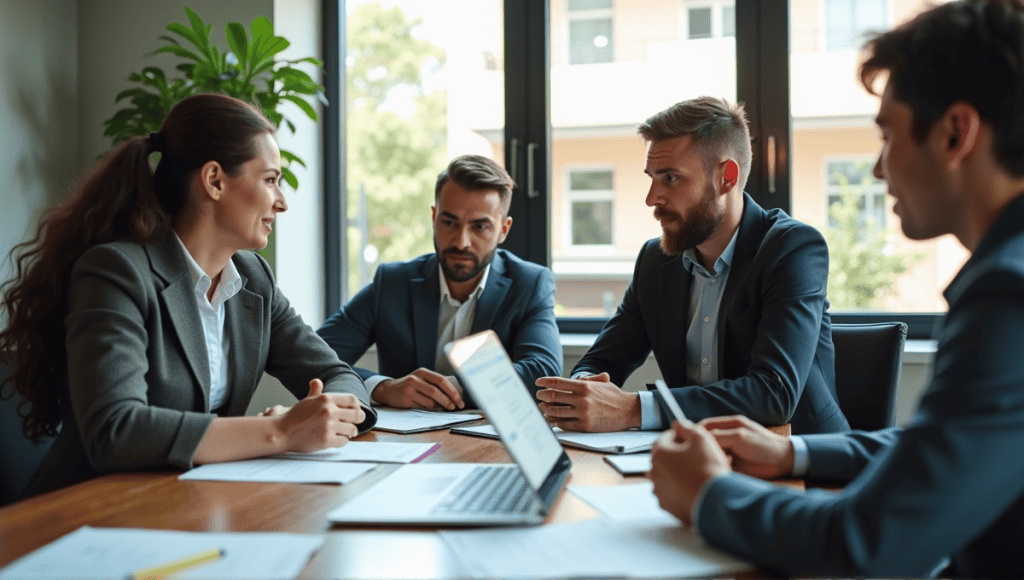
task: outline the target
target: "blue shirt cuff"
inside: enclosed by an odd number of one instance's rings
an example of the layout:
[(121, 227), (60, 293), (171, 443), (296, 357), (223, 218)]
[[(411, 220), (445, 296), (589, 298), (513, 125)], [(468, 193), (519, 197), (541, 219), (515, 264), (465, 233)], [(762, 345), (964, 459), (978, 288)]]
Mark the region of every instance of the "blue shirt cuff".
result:
[(638, 393), (641, 407), (641, 430), (661, 430), (668, 428), (664, 425), (660, 411), (660, 406), (651, 391), (642, 391)]
[(790, 441), (794, 451), (794, 462), (792, 476), (796, 478), (803, 478), (808, 472), (810, 462), (808, 446), (801, 436), (790, 436)]

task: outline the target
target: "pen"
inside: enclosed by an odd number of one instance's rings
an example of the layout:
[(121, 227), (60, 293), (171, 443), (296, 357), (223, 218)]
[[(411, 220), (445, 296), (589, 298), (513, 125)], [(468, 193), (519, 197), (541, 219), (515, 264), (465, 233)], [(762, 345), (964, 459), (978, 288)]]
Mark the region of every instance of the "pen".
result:
[(157, 565), (137, 570), (129, 575), (129, 580), (158, 580), (170, 575), (184, 570), (220, 559), (224, 554), (224, 550), (217, 548), (212, 548), (189, 555)]
[(661, 379), (656, 380), (655, 385), (658, 391), (662, 396), (666, 405), (667, 405), (675, 419), (685, 426), (691, 423), (685, 416), (671, 392), (664, 381)]

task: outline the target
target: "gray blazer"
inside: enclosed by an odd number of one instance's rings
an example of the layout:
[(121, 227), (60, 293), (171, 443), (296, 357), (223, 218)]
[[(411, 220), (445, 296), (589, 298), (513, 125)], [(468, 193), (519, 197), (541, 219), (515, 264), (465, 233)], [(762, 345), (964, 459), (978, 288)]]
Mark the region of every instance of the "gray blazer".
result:
[(1024, 578), (1024, 560), (1019, 556), (1024, 530), (1024, 344), (1021, 340), (1024, 312), (1024, 194), (999, 216), (973, 255), (944, 293), (950, 307), (939, 335), (932, 380), (911, 423), (904, 429), (805, 436), (810, 456), (809, 478), (848, 482), (841, 494), (822, 491), (795, 492), (734, 473), (719, 479), (708, 487), (696, 521), (705, 540), (787, 576), (924, 577), (947, 555), (953, 562), (945, 577)]
[[(67, 322), (68, 381), (61, 431), (24, 493), (26, 497), (81, 481), (111, 471), (193, 467), (193, 455), (214, 417), (209, 406), (209, 371), (205, 340), (183, 249), (172, 234), (144, 244), (122, 241), (90, 247), (75, 265), (71, 273)], [(243, 289), (225, 303), (225, 331), (230, 337), (228, 402), (221, 415), (243, 416), (264, 371), (276, 377), (298, 398), (308, 395), (308, 382), (317, 376), (323, 380), (326, 392), (355, 394), (363, 403), (367, 418), (359, 428), (362, 433), (374, 424), (377, 416), (370, 408), (368, 394), (360, 378), (302, 321), (276, 286), (269, 265), (254, 252), (238, 252), (232, 259), (243, 280)]]

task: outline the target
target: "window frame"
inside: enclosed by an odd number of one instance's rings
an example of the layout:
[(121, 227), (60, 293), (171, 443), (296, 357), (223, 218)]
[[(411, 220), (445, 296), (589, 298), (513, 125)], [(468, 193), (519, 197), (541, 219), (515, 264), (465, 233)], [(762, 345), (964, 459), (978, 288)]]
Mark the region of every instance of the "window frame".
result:
[[(819, 31), (818, 46), (820, 52), (828, 52), (859, 51), (859, 44), (855, 41), (853, 46), (849, 46), (837, 48), (828, 48), (828, 42), (829, 38), (828, 29), (829, 20), (827, 15), (828, 5), (831, 0), (819, 0), (818, 6), (819, 22)], [(884, 14), (885, 20), (882, 25), (883, 29), (889, 27), (894, 19), (894, 11), (893, 0), (882, 0), (885, 4)], [(862, 34), (867, 31), (861, 31)], [(852, 4), (855, 5), (856, 1)]]
[[(615, 6), (613, 1), (611, 7), (574, 10), (570, 8), (568, 0), (565, 4), (565, 39), (566, 53), (564, 62), (571, 66), (582, 66), (608, 63), (615, 61)], [(572, 23), (583, 21), (596, 21), (599, 20), (608, 20), (610, 30), (609, 43), (611, 60), (607, 61), (576, 63), (572, 60), (573, 53), (572, 48)]]
[[(884, 196), (886, 192), (885, 182), (878, 180), (871, 175), (870, 168), (874, 166), (877, 157), (859, 155), (823, 155), (822, 160), (823, 167), (822, 174), (823, 181), (822, 188), (825, 197), (823, 210), (822, 221), (826, 228), (830, 227), (830, 221), (829, 208), (831, 204), (828, 198), (842, 194), (836, 188), (840, 187), (829, 183), (830, 174), (828, 165), (836, 163), (866, 163), (869, 169), (868, 176), (875, 180), (866, 192), (861, 192), (860, 195), (871, 197), (870, 201), (866, 200), (864, 218), (874, 218), (875, 198), (880, 194)], [(889, 219), (887, 208), (882, 212), (883, 222), (875, 225), (884, 230), (888, 227)]]
[[(727, 5), (733, 7), (735, 15), (736, 4), (731, 0), (680, 0), (679, 26), (680, 34), (680, 40), (707, 40), (705, 39), (694, 39), (689, 37), (689, 11), (692, 9), (709, 8), (711, 11), (711, 36), (707, 39), (721, 38), (726, 37), (723, 30), (724, 20), (724, 9)], [(734, 33), (732, 37), (735, 37), (735, 30)]]

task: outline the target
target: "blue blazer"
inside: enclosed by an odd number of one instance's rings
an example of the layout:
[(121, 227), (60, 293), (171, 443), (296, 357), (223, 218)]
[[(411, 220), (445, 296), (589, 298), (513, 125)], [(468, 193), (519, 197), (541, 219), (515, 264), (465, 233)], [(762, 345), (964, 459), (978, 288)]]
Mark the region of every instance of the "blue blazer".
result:
[(857, 576), (924, 576), (946, 556), (951, 556), (953, 577), (1024, 578), (1024, 561), (1019, 554), (1024, 537), (1024, 341), (1024, 195), (1000, 215), (971, 258), (944, 293), (950, 307), (940, 331), (932, 381), (913, 420), (905, 429), (805, 437), (810, 455), (809, 477), (849, 482), (840, 494), (814, 490), (798, 494), (746, 476), (730, 475), (711, 483), (698, 513), (699, 531), (712, 543), (788, 575)]
[[(436, 354), (440, 298), (438, 262), (435, 254), (427, 254), (409, 261), (381, 264), (372, 281), (326, 321), (317, 331), (344, 361), (353, 364), (376, 342), (379, 373), (359, 368), (354, 369), (364, 380), (376, 374), (392, 377), (402, 377), (421, 367), (433, 370)], [(485, 287), (477, 305), (471, 332), (494, 329), (512, 360), (515, 369), (533, 396), (538, 389), (534, 384), (537, 378), (560, 375), (562, 370), (562, 350), (554, 313), (554, 280), (551, 271), (500, 249), (495, 253)]]
[[(850, 427), (838, 407), (834, 374), (834, 355), (826, 295), (828, 251), (821, 233), (778, 210), (765, 211), (744, 193), (744, 210), (718, 319), (718, 350), (722, 380), (705, 386), (688, 385), (685, 352), (691, 275), (686, 271), (680, 256), (669, 256), (660, 249), (658, 239), (648, 241), (640, 252), (632, 279), (619, 308), (571, 374), (608, 372), (614, 384), (620, 385), (653, 351), (662, 375), (687, 416), (694, 421), (713, 416), (741, 413), (766, 426), (790, 423), (795, 434), (846, 431)], [(661, 404), (661, 395), (653, 394)]]

